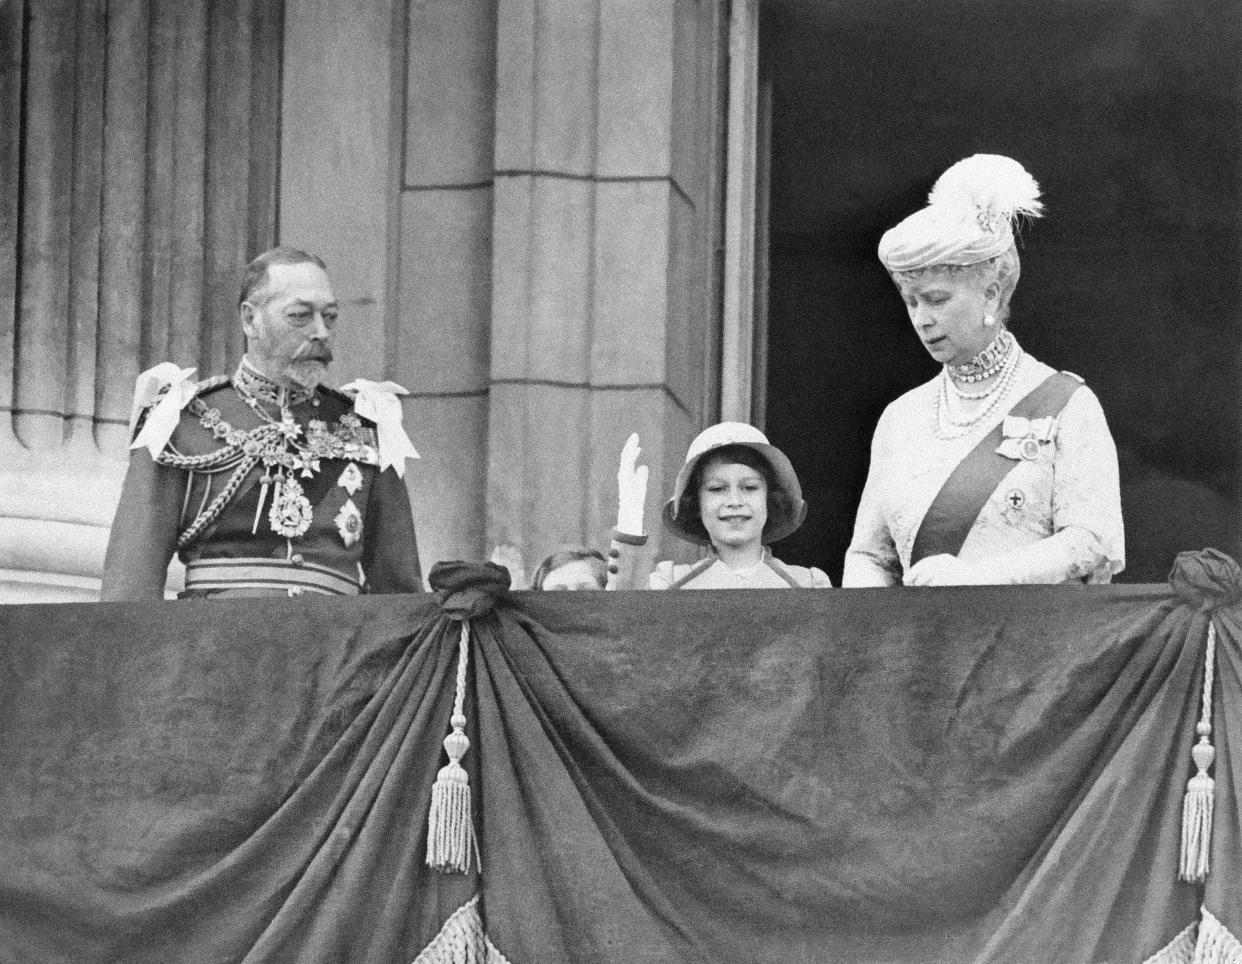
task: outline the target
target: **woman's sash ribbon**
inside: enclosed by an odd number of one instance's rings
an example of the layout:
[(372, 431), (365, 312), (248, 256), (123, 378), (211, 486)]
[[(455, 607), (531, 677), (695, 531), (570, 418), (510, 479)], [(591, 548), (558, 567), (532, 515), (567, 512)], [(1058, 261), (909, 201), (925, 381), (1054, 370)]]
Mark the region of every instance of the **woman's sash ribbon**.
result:
[(1014, 467), (1014, 459), (998, 452), (1004, 438), (1004, 423), (1014, 417), (1029, 420), (1057, 417), (1082, 383), (1077, 377), (1064, 372), (1051, 375), (1014, 405), (1006, 419), (1002, 419), (959, 463), (943, 484), (921, 522), (913, 544), (910, 560), (911, 566), (927, 556), (942, 554), (956, 555), (961, 549), (975, 522), (991, 495)]

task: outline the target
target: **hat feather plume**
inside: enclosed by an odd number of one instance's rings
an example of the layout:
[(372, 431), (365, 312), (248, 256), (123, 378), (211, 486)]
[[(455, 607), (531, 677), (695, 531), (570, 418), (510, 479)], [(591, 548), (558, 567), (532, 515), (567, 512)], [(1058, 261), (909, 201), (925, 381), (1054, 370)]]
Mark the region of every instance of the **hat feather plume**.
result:
[(935, 183), (928, 197), (929, 204), (938, 207), (957, 207), (973, 211), (981, 226), (991, 231), (1019, 216), (1038, 217), (1043, 214), (1043, 205), (1039, 200), (1041, 192), (1038, 183), (1017, 161), (1003, 155), (977, 154), (957, 162), (947, 169)]

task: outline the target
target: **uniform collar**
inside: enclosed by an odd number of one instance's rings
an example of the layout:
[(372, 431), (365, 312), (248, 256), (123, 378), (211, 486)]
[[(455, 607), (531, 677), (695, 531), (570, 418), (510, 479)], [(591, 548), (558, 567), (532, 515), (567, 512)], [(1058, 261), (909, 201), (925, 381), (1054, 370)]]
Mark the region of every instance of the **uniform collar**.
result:
[(244, 397), (254, 398), (258, 401), (282, 407), (296, 405), (311, 399), (314, 391), (297, 385), (285, 386), (260, 373), (244, 355), (232, 379), (235, 389)]

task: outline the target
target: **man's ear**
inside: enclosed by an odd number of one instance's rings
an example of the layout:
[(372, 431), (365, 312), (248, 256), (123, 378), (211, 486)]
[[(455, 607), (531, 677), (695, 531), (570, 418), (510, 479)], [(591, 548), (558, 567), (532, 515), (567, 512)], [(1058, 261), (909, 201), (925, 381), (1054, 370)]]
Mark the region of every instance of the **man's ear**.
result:
[(248, 301), (244, 301), (239, 308), (239, 317), (242, 329), (248, 341), (256, 335), (256, 322), (258, 311), (255, 305)]

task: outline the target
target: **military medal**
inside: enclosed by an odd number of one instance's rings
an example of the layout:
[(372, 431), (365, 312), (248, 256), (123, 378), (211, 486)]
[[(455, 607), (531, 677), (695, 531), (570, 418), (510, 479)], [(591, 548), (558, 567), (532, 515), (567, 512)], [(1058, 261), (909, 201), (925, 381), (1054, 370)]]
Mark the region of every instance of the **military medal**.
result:
[(363, 483), (363, 477), (361, 471), (354, 462), (350, 462), (341, 474), (338, 480), (337, 485), (345, 490), (351, 496), (356, 493)]
[[(366, 482), (358, 463), (375, 466), (379, 461), (374, 428), (364, 427), (356, 413), (343, 414), (334, 428), (321, 419), (311, 419), (304, 431), (289, 409), (290, 395), (286, 389), (267, 384), (243, 363), (233, 378), (233, 388), (263, 424), (248, 431), (234, 428), (215, 410), (194, 397), (185, 406), (223, 447), (211, 456), (185, 456), (166, 450), (156, 460), (189, 471), (192, 483), (195, 472), (208, 475), (230, 472), (229, 480), (208, 504), (211, 488), (207, 486), (196, 518), (176, 539), (179, 549), (192, 544), (219, 516), (249, 474), (257, 468), (262, 471), (251, 533), (256, 536), (265, 510), (273, 532), (288, 539), (304, 536), (312, 525), (313, 507), (296, 477), (313, 478), (320, 469), (321, 459), (344, 459), (349, 462), (336, 483), (353, 496)], [(363, 516), (351, 499), (335, 520), (347, 547), (361, 538)], [(278, 406), (279, 414), (276, 418), (263, 409), (261, 401)]]
[(345, 546), (349, 547), (358, 542), (361, 536), (363, 521), (361, 514), (352, 499), (348, 499), (337, 514), (334, 520)]
[(287, 538), (295, 538), (304, 535), (309, 529), (312, 519), (312, 506), (305, 496), (301, 485), (294, 478), (280, 478), (277, 483), (276, 490), (269, 516), (269, 521), (273, 530), (278, 534)]

